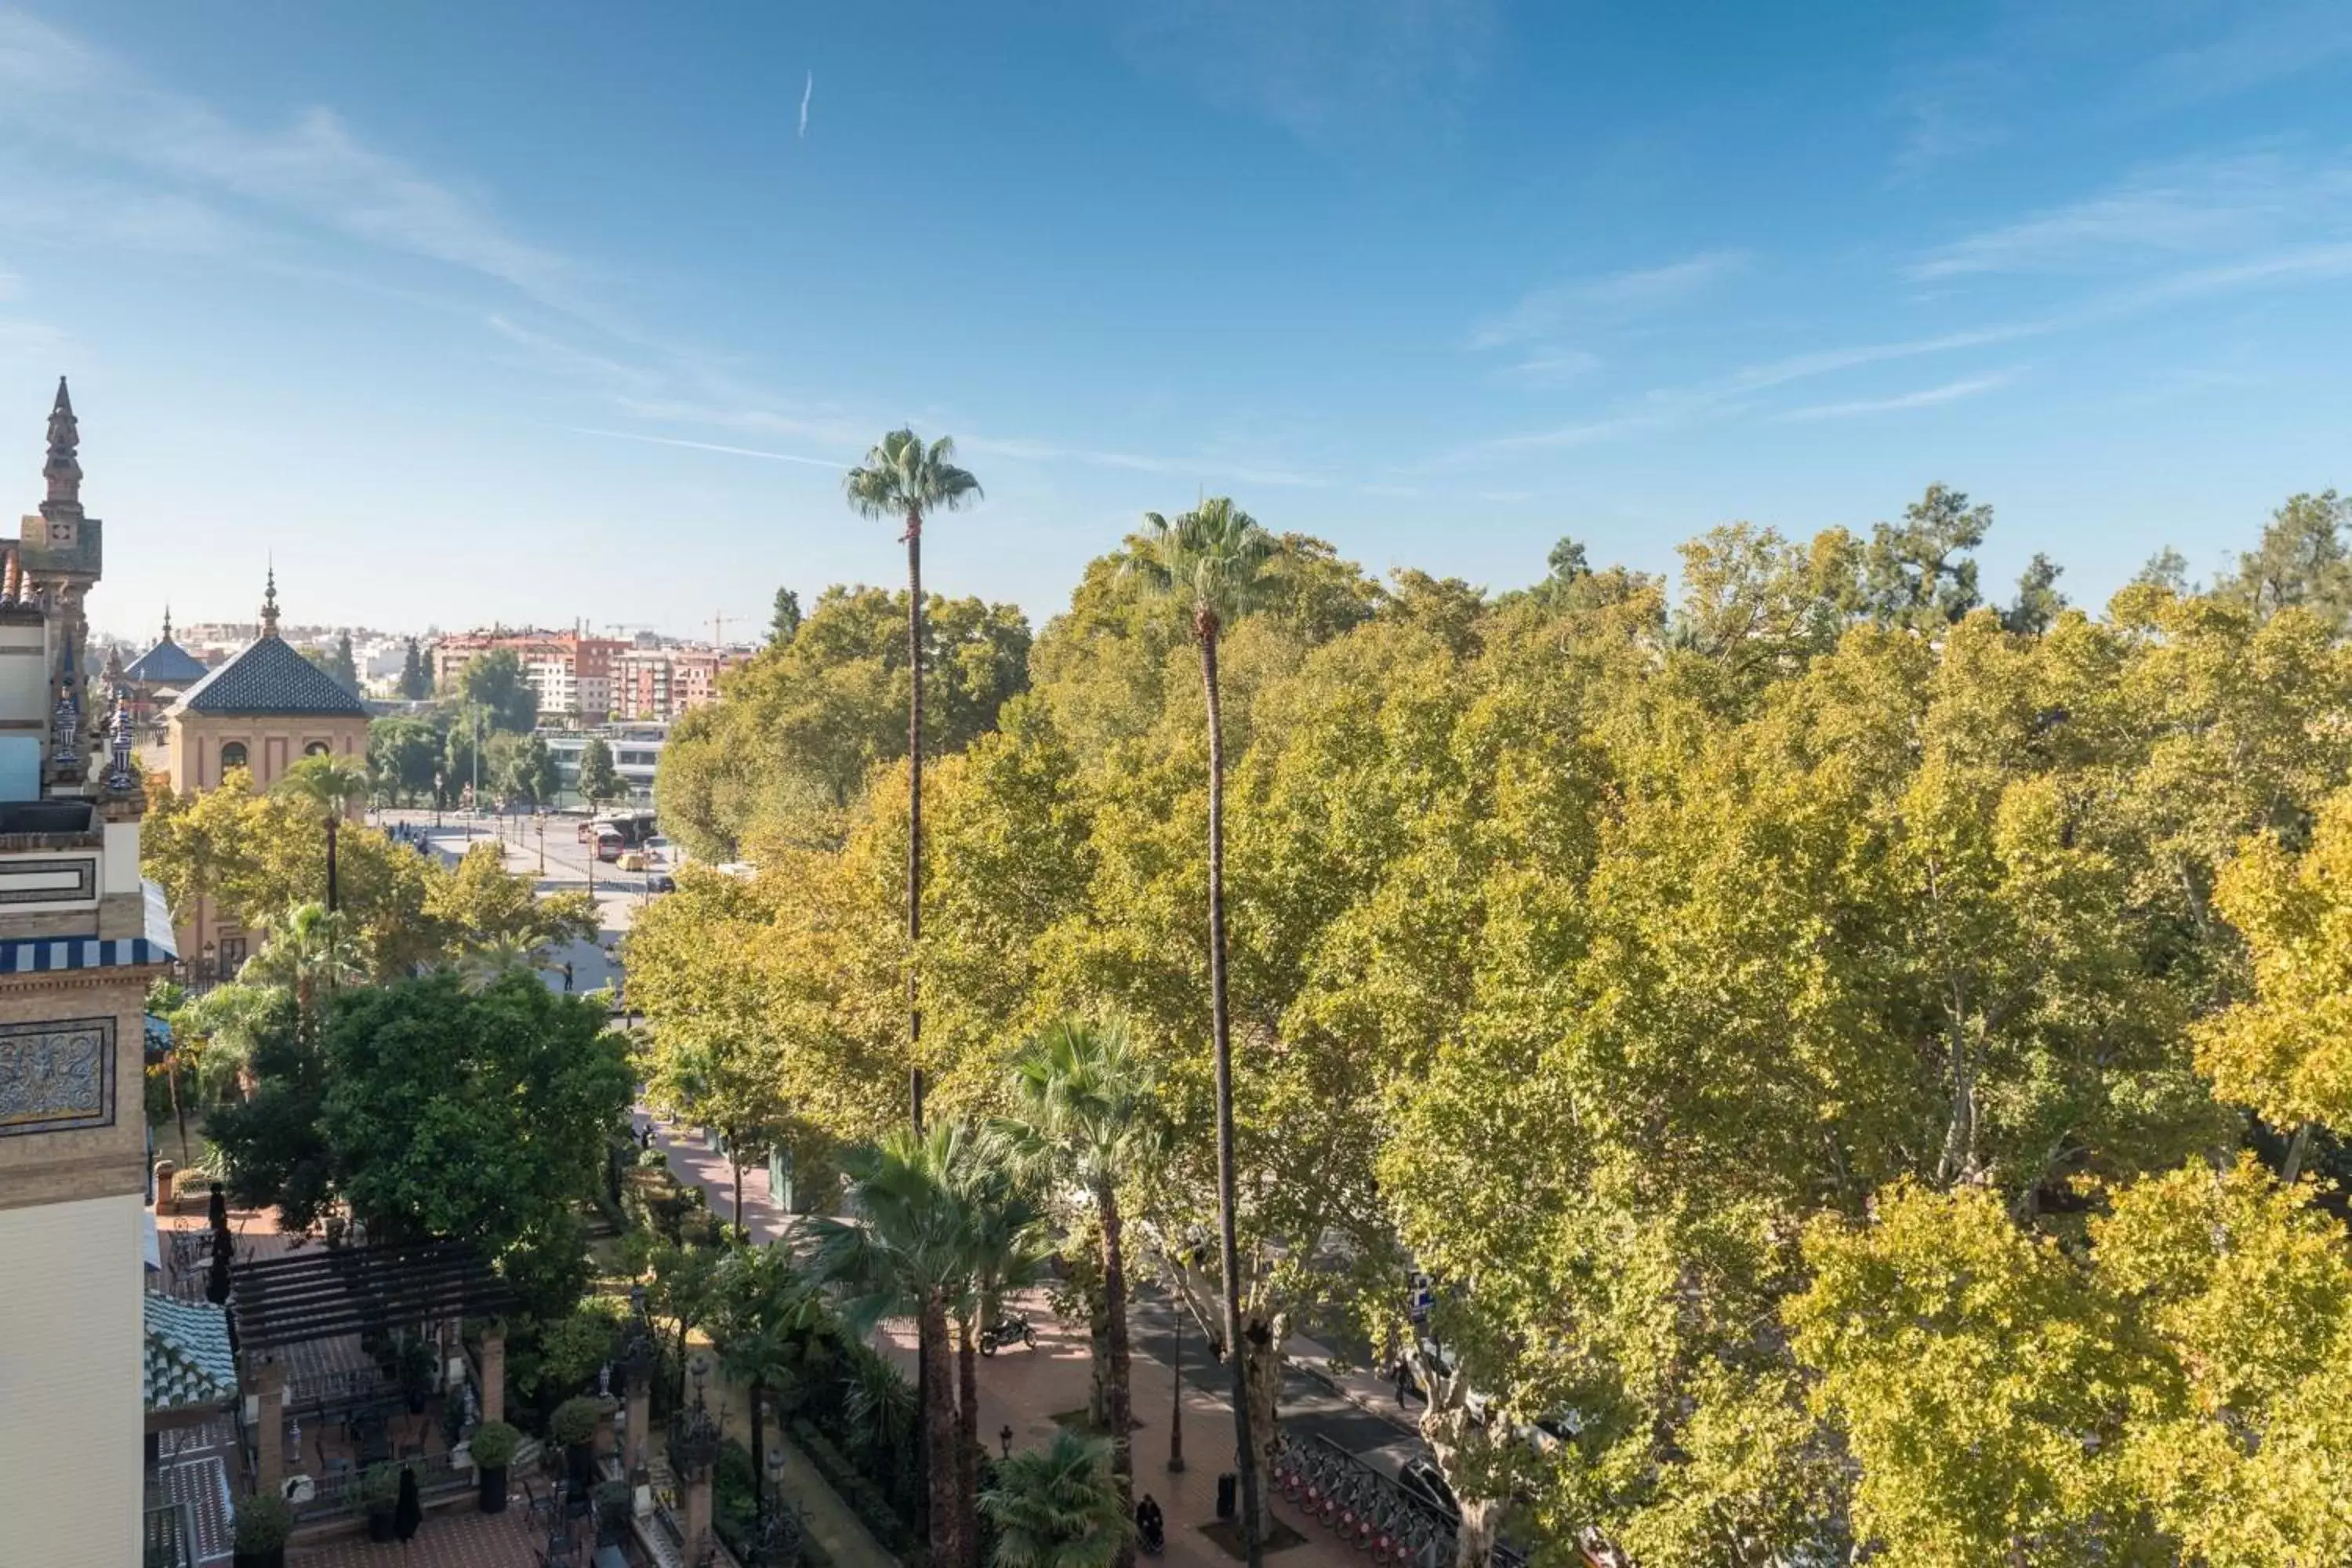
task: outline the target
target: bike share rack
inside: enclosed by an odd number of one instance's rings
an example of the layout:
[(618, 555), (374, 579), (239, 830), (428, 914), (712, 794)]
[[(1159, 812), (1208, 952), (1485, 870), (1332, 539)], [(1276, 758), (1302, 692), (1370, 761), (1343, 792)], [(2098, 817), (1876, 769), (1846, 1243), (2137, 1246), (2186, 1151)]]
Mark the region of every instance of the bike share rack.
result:
[(1304, 1440), (1284, 1434), (1277, 1444), (1274, 1481), (1286, 1498), (1351, 1547), (1395, 1568), (1444, 1568), (1454, 1559), (1456, 1522), (1438, 1508), (1326, 1437), (1316, 1436)]

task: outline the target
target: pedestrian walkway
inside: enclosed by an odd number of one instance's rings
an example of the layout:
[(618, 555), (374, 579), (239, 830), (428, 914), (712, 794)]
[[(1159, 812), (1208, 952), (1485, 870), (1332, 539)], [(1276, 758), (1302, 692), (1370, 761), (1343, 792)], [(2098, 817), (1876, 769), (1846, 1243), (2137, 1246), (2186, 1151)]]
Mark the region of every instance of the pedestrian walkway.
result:
[[(1209, 1362), (1196, 1327), (1186, 1321), (1180, 1346), (1172, 1342), (1173, 1310), (1168, 1304), (1138, 1300), (1132, 1367), (1136, 1492), (1155, 1496), (1167, 1518), (1167, 1568), (1231, 1568), (1234, 1560), (1201, 1531), (1214, 1521), (1217, 1477), (1234, 1469), (1235, 1433), (1231, 1401), (1223, 1391), (1226, 1370)], [(1037, 1330), (1036, 1349), (1011, 1348), (981, 1363), (979, 1430), (984, 1444), (1026, 1448), (1049, 1443), (1064, 1415), (1085, 1412), (1091, 1394), (1091, 1352), (1085, 1336), (1056, 1320), (1040, 1291), (1013, 1298)], [(1420, 1446), (1412, 1415), (1395, 1409), (1393, 1387), (1370, 1372), (1350, 1370), (1326, 1345), (1296, 1335), (1285, 1347), (1300, 1376), (1289, 1378), (1281, 1406), (1286, 1427), (1318, 1433), (1388, 1470)], [(732, 1171), (698, 1133), (660, 1122), (641, 1104), (633, 1114), (640, 1128), (649, 1123), (678, 1181), (703, 1186), (712, 1211), (732, 1221)], [(1276, 1496), (1275, 1516), (1305, 1540), (1276, 1553), (1286, 1568), (1339, 1568), (1356, 1560), (1346, 1545)], [(755, 1241), (767, 1244), (783, 1233), (793, 1219), (772, 1203), (763, 1165), (744, 1171), (743, 1219)], [(916, 1369), (911, 1325), (899, 1323), (877, 1330), (874, 1342), (911, 1380)], [(1171, 1404), (1180, 1406), (1182, 1471), (1169, 1470)], [(792, 1468), (823, 1483), (795, 1449)], [(1182, 1361), (1181, 1395), (1169, 1357)]]
[(807, 1456), (789, 1439), (781, 1436), (768, 1439), (780, 1445), (785, 1457), (781, 1483), (783, 1494), (800, 1517), (805, 1531), (835, 1568), (898, 1568), (898, 1560), (882, 1548), (861, 1521), (822, 1477)]

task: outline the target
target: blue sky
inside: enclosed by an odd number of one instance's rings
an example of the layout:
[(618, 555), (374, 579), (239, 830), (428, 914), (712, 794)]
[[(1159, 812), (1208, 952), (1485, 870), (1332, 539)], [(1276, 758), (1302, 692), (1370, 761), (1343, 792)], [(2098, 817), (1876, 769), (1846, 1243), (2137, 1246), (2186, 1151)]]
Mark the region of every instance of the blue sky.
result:
[(989, 500), (931, 533), (929, 582), (1050, 612), (1139, 512), (1226, 491), (1272, 526), (1318, 532), (1374, 570), (1409, 563), (1499, 587), (1530, 580), (1562, 532), (1602, 560), (1667, 570), (1676, 541), (1741, 517), (1795, 534), (1891, 517), (1932, 480), (1994, 503), (1989, 583), (2047, 549), (2095, 603), (2167, 542), (2208, 572), (2289, 492), (2342, 483), (2352, 420), (2352, 6), (2341, 3), (1542, 5), (1491, 0), (1223, 0), (871, 7), (85, 0), (0, 13), (0, 388), (19, 431), (18, 510), (37, 500), (39, 426), (57, 372), (74, 376), (90, 504), (110, 525), (102, 627), (249, 613), (272, 552), (291, 616), (410, 626), (488, 620), (749, 626), (777, 585), (897, 579), (895, 535), (842, 508), (838, 472), (891, 424), (955, 434)]

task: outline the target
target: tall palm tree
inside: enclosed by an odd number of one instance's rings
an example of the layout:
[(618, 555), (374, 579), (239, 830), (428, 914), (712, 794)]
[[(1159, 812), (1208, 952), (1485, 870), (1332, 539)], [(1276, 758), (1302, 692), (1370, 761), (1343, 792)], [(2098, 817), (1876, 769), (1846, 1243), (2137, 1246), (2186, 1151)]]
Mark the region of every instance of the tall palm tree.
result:
[(807, 1221), (813, 1274), (847, 1287), (841, 1314), (853, 1337), (862, 1340), (881, 1319), (912, 1317), (917, 1321), (923, 1374), (919, 1381), (930, 1562), (944, 1568), (962, 1563), (963, 1522), (958, 1506), (954, 1376), (948, 1354), (948, 1314), (970, 1289), (970, 1258), (965, 1215), (954, 1184), (968, 1133), (961, 1125), (947, 1121), (921, 1134), (903, 1128), (844, 1159), (859, 1221), (821, 1217)]
[(353, 806), (363, 805), (370, 798), (370, 783), (363, 769), (326, 755), (306, 756), (290, 766), (273, 791), (300, 805), (311, 807), (322, 816), (326, 837), (326, 910), (331, 913), (339, 908), (337, 839), (340, 825)]
[(518, 971), (541, 971), (549, 966), (545, 943), (515, 932), (502, 932), (467, 947), (458, 957), (457, 968), (467, 990), (478, 993), (488, 989), (507, 974)]
[(1223, 897), (1223, 753), (1218, 660), (1220, 638), (1230, 626), (1263, 601), (1277, 573), (1276, 540), (1227, 498), (1212, 498), (1171, 521), (1157, 513), (1146, 514), (1144, 532), (1125, 555), (1120, 573), (1185, 611), (1200, 655), (1205, 691), (1209, 757), (1208, 840), (1209, 952), (1216, 1110), (1221, 1263), (1224, 1293), (1225, 1341), (1233, 1369), (1243, 1532), (1249, 1568), (1263, 1563), (1258, 1535), (1260, 1484), (1252, 1436), (1242, 1336), (1232, 1079)]
[[(1036, 1282), (1047, 1254), (1042, 1239), (1042, 1215), (992, 1140), (973, 1138), (963, 1143), (951, 1173), (966, 1266), (967, 1288), (958, 1305), (958, 1490), (960, 1516), (974, 1518), (977, 1506), (977, 1457), (979, 1450), (976, 1334), (980, 1326), (995, 1322), (1008, 1293)], [(976, 1533), (965, 1542), (967, 1568), (979, 1568)]]
[[(995, 1131), (1013, 1163), (1040, 1183), (1082, 1188), (1097, 1212), (1102, 1237), (1107, 1358), (1106, 1389), (1114, 1479), (1123, 1508), (1133, 1502), (1132, 1395), (1120, 1189), (1155, 1163), (1164, 1145), (1155, 1074), (1133, 1046), (1124, 1022), (1065, 1019), (1054, 1023), (1032, 1041), (1013, 1067), (1016, 1114), (996, 1123)], [(1119, 1568), (1132, 1563), (1131, 1544), (1121, 1550)]]
[(915, 958), (920, 937), (922, 728), (924, 682), (923, 599), (920, 571), (920, 541), (925, 518), (935, 512), (958, 510), (983, 498), (975, 476), (955, 465), (953, 439), (944, 437), (926, 446), (909, 428), (888, 432), (845, 478), (845, 490), (851, 508), (867, 519), (903, 522), (908, 580), (908, 655), (910, 680), (908, 720), (908, 838), (905, 921), (909, 948), (908, 983), (910, 1058), (910, 1121), (919, 1131), (922, 1126), (921, 1014)]
[(1131, 1514), (1105, 1465), (1108, 1446), (1064, 1427), (1046, 1448), (1013, 1455), (997, 1466), (992, 1488), (980, 1499), (980, 1506), (998, 1528), (991, 1568), (1105, 1568), (1132, 1555)]
[(248, 985), (283, 985), (292, 992), (296, 1003), (298, 1026), (314, 1039), (324, 1012), (324, 993), (365, 977), (364, 952), (341, 915), (312, 901), (293, 906), (269, 925), (264, 944), (240, 970), (239, 982)]

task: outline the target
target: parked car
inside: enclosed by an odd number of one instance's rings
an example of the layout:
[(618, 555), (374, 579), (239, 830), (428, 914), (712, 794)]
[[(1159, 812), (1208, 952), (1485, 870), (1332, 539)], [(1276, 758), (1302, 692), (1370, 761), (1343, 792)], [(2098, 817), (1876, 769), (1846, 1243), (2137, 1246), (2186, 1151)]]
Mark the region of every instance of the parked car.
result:
[(1416, 1455), (1406, 1459), (1400, 1468), (1398, 1480), (1402, 1488), (1450, 1519), (1458, 1521), (1460, 1517), (1459, 1505), (1434, 1462), (1426, 1457)]
[(667, 872), (655, 872), (649, 876), (646, 884), (648, 891), (654, 893), (667, 893), (676, 891), (675, 877)]
[(619, 870), (630, 872), (644, 872), (648, 868), (647, 856), (641, 850), (625, 850), (617, 857), (616, 867)]

